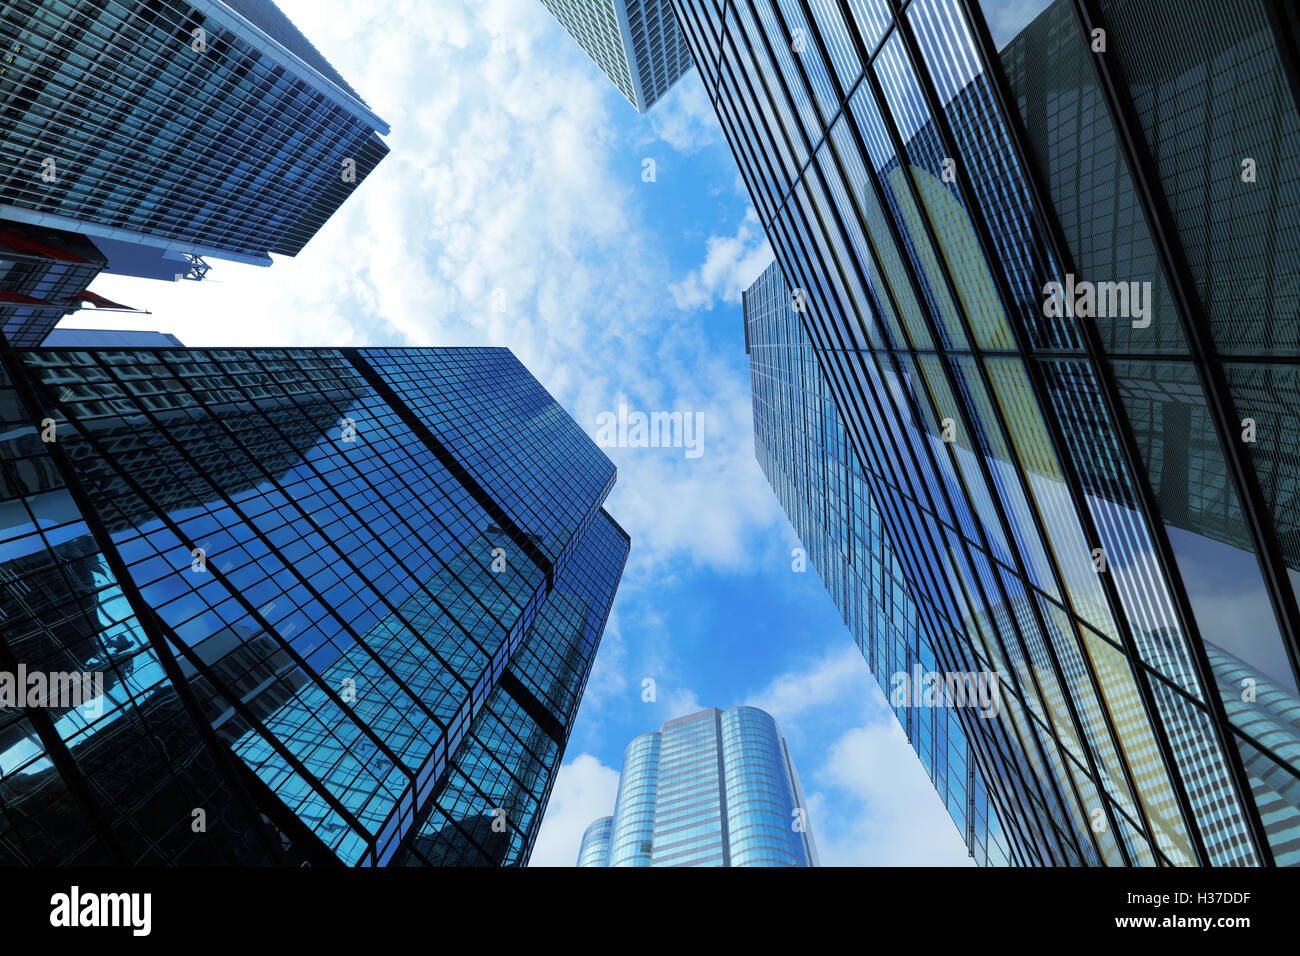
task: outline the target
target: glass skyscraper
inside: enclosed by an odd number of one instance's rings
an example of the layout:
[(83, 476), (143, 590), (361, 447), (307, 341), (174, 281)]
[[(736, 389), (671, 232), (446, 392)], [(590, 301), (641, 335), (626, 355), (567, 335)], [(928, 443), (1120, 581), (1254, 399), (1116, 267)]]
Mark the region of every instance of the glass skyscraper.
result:
[(754, 707), (743, 706), (721, 711), (715, 708), (667, 721), (659, 731), (637, 737), (626, 749), (613, 816), (596, 820), (584, 833), (578, 857), (578, 866), (816, 866), (817, 860), (804, 795), (784, 741), (772, 716)]
[[(927, 672), (936, 671), (938, 658), (923, 627), (902, 568), (893, 552), (881, 516), (868, 489), (868, 479), (850, 443), (778, 265), (774, 262), (743, 295), (746, 349), (750, 359), (756, 456), (806, 549), (803, 558), (819, 571), (856, 644), (889, 697), (892, 687), (885, 676), (912, 673), (915, 664)], [(895, 713), (974, 858), (981, 863), (1007, 863), (1008, 850), (982, 777), (970, 755), (966, 736), (955, 709), (910, 707), (910, 695), (894, 703)]]
[(509, 351), (501, 349), (268, 349), (232, 350), (48, 348), (36, 351), (0, 350), (4, 453), (0, 466), (0, 696), (10, 674), (94, 675), (90, 699), (5, 701), (0, 710), (0, 862), (25, 864), (311, 863), (325, 865), (519, 865), (526, 863), (628, 552), (628, 537), (601, 507), (615, 480), (614, 466)]
[(882, 685), (914, 655), (938, 672), (997, 675), (1001, 704), (991, 719), (966, 706), (898, 716), (932, 725), (908, 730), (978, 861), (1032, 864), (1300, 864), (1300, 622), (1293, 498), (1298, 476), (1295, 379), (1300, 361), (1300, 189), (1297, 57), (1293, 13), (1265, 0), (1060, 0), (1011, 5), (993, 0), (675, 0), (679, 19), (780, 265), (746, 298), (759, 456)]
[(607, 816), (596, 820), (584, 831), (579, 852), (578, 867), (605, 867), (609, 865), (613, 817)]
[(107, 257), (110, 271), (170, 278), (189, 269), (188, 256), (209, 256), (265, 265), (272, 254), (295, 255), (388, 152), (379, 137), (388, 127), (269, 0), (11, 0), (0, 7), (0, 110), (6, 132), (0, 140), (0, 218), (86, 234)]
[(540, 0), (543, 4), (611, 81), (623, 96), (640, 112), (648, 111), (693, 64), (690, 51), (679, 31), (669, 0)]

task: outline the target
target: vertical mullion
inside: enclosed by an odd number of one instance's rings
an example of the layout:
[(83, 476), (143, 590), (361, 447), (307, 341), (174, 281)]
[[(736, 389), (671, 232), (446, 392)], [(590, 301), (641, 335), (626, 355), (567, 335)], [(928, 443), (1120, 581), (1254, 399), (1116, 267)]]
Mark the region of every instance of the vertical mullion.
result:
[[(1135, 192), (1183, 326), (1190, 353), (1254, 549), (1296, 681), (1300, 685), (1300, 606), (1287, 578), (1283, 557), (1255, 470), (1241, 446), (1231, 395), (1205, 312), (1161, 187), (1158, 171), (1146, 143), (1132, 100), (1120, 87), (1105, 56), (1090, 56), (1099, 84), (1099, 88), (1134, 184)], [(1072, 8), (1083, 36), (1089, 36), (1095, 25), (1103, 23), (1090, 0), (1072, 0)]]
[[(1229, 737), (1229, 721), (1214, 678), (1212, 667), (1201, 643), (1199, 631), (1165, 526), (1153, 496), (1145, 464), (1119, 395), (1118, 385), (1094, 324), (1084, 322), (1077, 329), (1099, 388), (1101, 400), (1113, 427), (1123, 460), (1132, 478), (1137, 510), (1143, 519), (1191, 657), (1205, 702), (1214, 718), (1210, 723), (1234, 786), (1243, 817), (1261, 856), (1271, 863), (1272, 854), (1237, 746)], [(1038, 168), (1029, 161), (1028, 138), (1018, 111), (1011, 106), (1016, 101), (994, 46), (978, 0), (958, 0), (964, 9), (975, 47), (1013, 152), (1029, 192), (1031, 213), (1059, 266), (1067, 272), (1077, 272), (1064, 231), (1050, 202)]]
[[(870, 163), (868, 158), (863, 164), (873, 191), (882, 208), (883, 216), (887, 226), (890, 230), (891, 239), (900, 250), (900, 260), (909, 277), (909, 281), (918, 288), (917, 284), (919, 280), (910, 261), (902, 250), (904, 249), (903, 240), (889, 213), (883, 197), (879, 193), (879, 187), (869, 169)], [(852, 258), (855, 268), (855, 272), (862, 287), (870, 297), (871, 293), (871, 286), (862, 272), (861, 265), (857, 262), (857, 258), (854, 254)], [(847, 126), (860, 153), (864, 158), (869, 155), (862, 142), (859, 134), (854, 125), (846, 120)], [(1020, 628), (1020, 623), (1014, 615), (1010, 615), (1010, 620), (1023, 654), (1028, 655), (1023, 635)], [(1007, 654), (1006, 647), (1006, 641), (995, 621), (990, 620), (990, 625), (1001, 647), (1004, 657), (1010, 659), (1011, 655)], [(843, 114), (843, 108), (852, 94), (843, 91), (841, 83), (837, 74), (832, 72), (832, 80), (837, 90), (844, 96), (838, 116)], [(994, 575), (994, 582), (1002, 599), (1004, 604), (1010, 607), (1010, 601), (1000, 576)], [(901, 380), (905, 378), (898, 364), (899, 360), (897, 354), (891, 350), (887, 350), (896, 374)], [(982, 580), (977, 578), (976, 582), (984, 606), (992, 606)], [(830, 62), (818, 31), (814, 29), (811, 32), (817, 43), (820, 55)], [(842, 236), (844, 229), (839, 212), (833, 201), (830, 205), (832, 213), (836, 218), (836, 227)], [(907, 342), (900, 342), (899, 347), (907, 352), (914, 360), (918, 354), (914, 344)], [(866, 71), (871, 69), (870, 60), (862, 60), (864, 77), (859, 77), (851, 89), (857, 90), (864, 80)], [(967, 563), (974, 569), (974, 565), (969, 556), (971, 545), (959, 531), (958, 536), (962, 543), (963, 548), (967, 553)], [(819, 166), (815, 168), (815, 173), (825, 193), (832, 195), (826, 187), (825, 176)], [(1050, 763), (1043, 752), (1041, 743), (1035, 734), (1033, 744), (1043, 759), (1045, 769)], [(981, 539), (984, 541), (983, 548), (991, 554), (992, 550), (988, 542), (983, 528), (976, 522), (977, 533), (981, 535)], [(779, 8), (774, 7), (774, 13), (788, 33), (789, 26), (782, 12)], [(796, 58), (795, 63), (806, 88), (810, 86), (806, 73)], [(814, 22), (806, 3), (802, 2), (801, 8), (810, 25)], [(955, 515), (958, 511), (952, 505), (946, 490), (942, 488), (949, 511)], [(842, 164), (838, 158), (837, 148), (832, 142), (832, 154), (836, 159), (837, 168), (843, 173)], [(890, 300), (894, 307), (895, 315), (902, 315), (902, 310), (898, 308), (896, 299), (890, 290)], [(1036, 678), (1033, 683), (1035, 692), (1040, 700), (1045, 698)], [(883, 266), (876, 258), (873, 250), (873, 260), (882, 277), (885, 273)], [(1083, 802), (1071, 781), (1071, 789), (1078, 803), (1082, 808)], [(876, 46), (877, 51), (881, 48), (888, 38), (889, 30)], [(936, 474), (942, 473), (938, 463), (932, 460), (932, 468)], [(972, 728), (967, 726), (967, 733), (977, 738), (981, 735)], [(822, 231), (826, 234), (825, 224), (821, 222), (821, 214), (818, 210), (818, 224), (822, 227)], [(911, 402), (919, 403), (921, 400), (909, 392), (908, 396)], [(1061, 801), (1063, 810), (1066, 804), (1058, 789), (1057, 799)], [(964, 480), (958, 472), (955, 476), (960, 484), (964, 484)], [(964, 659), (964, 655), (959, 649), (955, 657)], [(932, 325), (928, 325), (932, 337), (936, 334)], [(927, 449), (932, 457), (937, 453), (931, 449)], [(914, 407), (913, 415), (919, 410)], [(931, 506), (937, 516), (938, 511)], [(906, 334), (905, 328), (899, 328)], [(1033, 718), (1030, 716), (1031, 727)], [(1061, 758), (1068, 761), (1068, 757)], [(1084, 855), (1080, 849), (1080, 856)], [(857, 46), (855, 37), (855, 47)]]
[[(1125, 861), (1129, 860), (1128, 850), (1122, 837), (1123, 833), (1114, 819), (1110, 801), (1105, 798), (1104, 786), (1074, 700), (1065, 690), (1068, 685), (1041, 608), (1033, 593), (1034, 589), (1022, 556), (1014, 544), (1016, 539), (1003, 502), (996, 492), (997, 487), (986, 459), (974, 446), (976, 432), (969, 420), (973, 413), (961, 399), (962, 394), (948, 352), (941, 345), (943, 339), (934, 318), (923, 303), (921, 311), (926, 320), (936, 344), (936, 354), (944, 370), (946, 380), (972, 439), (973, 457), (977, 463), (1002, 531), (1007, 540), (1017, 573), (1030, 589), (1026, 601), (1034, 621), (1040, 629), (1044, 644), (1053, 672), (1063, 691), (1063, 699), (1071, 720), (1080, 736), (1080, 744), (1104, 810), (1116, 833), (1116, 845)], [(907, 173), (904, 178), (910, 198), (919, 211), (925, 237), (936, 252), (936, 259), (955, 312), (970, 343), (972, 355), (977, 355), (970, 327), (947, 265), (940, 257), (942, 248), (935, 235), (924, 205), (917, 196), (911, 175)], [(868, 70), (869, 88), (879, 110), (881, 122), (898, 162), (906, 163), (907, 153), (874, 70)], [(1024, 470), (1016, 469), (1034, 521), (1034, 530), (1041, 540), (1054, 577), (1064, 598), (1068, 595), (1047, 536), (1029, 490), (1025, 486)], [(995, 395), (988, 383), (986, 371), (977, 356), (976, 365), (986, 392), (995, 400)], [(1129, 784), (1135, 798), (1135, 808), (1145, 826), (1145, 814), (1137, 790)], [(1005, 435), (1005, 424), (994, 407), (1010, 451), (1014, 454), (1014, 445)], [(1123, 770), (1128, 773), (1127, 763), (1121, 752), (1120, 757)], [(1095, 685), (1095, 676), (1089, 668), (1089, 675)], [(892, 218), (887, 207), (886, 218)], [(911, 261), (904, 255), (905, 265)], [(957, 461), (953, 452), (954, 468)]]
[[(1040, 414), (1049, 432), (1075, 512), (1087, 540), (1101, 542), (1060, 425), (1048, 396), (1040, 367), (1030, 358), (1031, 350), (1022, 326), (1013, 319), (1013, 309), (1007, 308), (1008, 323)], [(905, 46), (941, 146), (953, 156), (957, 145), (926, 67), (907, 13), (898, 13), (898, 31)], [(1149, 719), (1157, 716), (1153, 695), (1141, 672), (1140, 657), (1112, 574), (1097, 575), (1131, 667), (1136, 690)], [(997, 248), (980, 203), (976, 202), (967, 178), (959, 174), (955, 182), (976, 233), (980, 253), (991, 267), (989, 271), (1004, 306), (1014, 302), (1001, 262), (988, 254)], [(1197, 855), (1203, 863), (1209, 858), (1161, 720), (1150, 721), (1156, 742)], [(1111, 720), (1104, 721), (1123, 764), (1129, 762)], [(990, 390), (984, 363), (978, 358), (979, 348), (972, 337), (971, 344), (986, 390)], [(1101, 702), (1105, 701), (1094, 673), (1092, 682)], [(1074, 605), (1072, 596), (1063, 588), (1062, 595), (1070, 608)], [(1136, 799), (1142, 799), (1133, 779), (1129, 780)], [(1049, 540), (1044, 534), (1044, 544), (1055, 554)], [(1036, 513), (1041, 509), (1031, 497), (1030, 502)]]
[[(906, 246), (895, 222), (882, 196), (877, 196), (878, 200), (881, 204), (883, 217), (894, 241), (900, 252), (900, 258), (902, 266), (907, 272), (910, 281), (917, 290), (922, 288), (914, 267), (906, 253)], [(1041, 629), (1044, 636), (1045, 646), (1052, 661), (1057, 679), (1064, 685), (1058, 662), (1056, 661), (1054, 652), (1046, 638), (1047, 633), (1046, 626), (1041, 616), (1041, 610), (1035, 601), (1029, 600), (1027, 602), (1036, 622)], [(870, 60), (863, 60), (863, 74), (855, 88), (860, 87), (862, 82), (868, 82), (868, 90), (877, 102), (881, 102), (882, 98), (875, 78), (872, 72)], [(1082, 729), (1072, 704), (1067, 695), (1066, 702), (1072, 718), (1080, 731), (1085, 757), (1088, 761), (1094, 777), (1099, 782), (1100, 778), (1091, 762), (1091, 753), (1086, 744), (1086, 737), (1082, 737)], [(796, 56), (793, 61), (805, 92), (810, 98), (814, 96), (804, 68)], [(1010, 611), (1011, 603), (1000, 574), (993, 574), (994, 582), (1006, 606)], [(926, 310), (922, 308), (922, 315), (927, 324), (930, 334), (936, 343), (943, 341), (934, 324), (932, 318)], [(949, 384), (955, 394), (960, 394), (952, 377), (952, 372), (946, 357), (941, 350), (938, 354), (943, 365)], [(1009, 618), (1020, 642), (1023, 653), (1029, 658), (1023, 635), (1020, 631), (1020, 623), (1013, 614), (1008, 614)], [(868, 181), (872, 184), (873, 191), (879, 192), (880, 188), (870, 167), (869, 157), (864, 163)], [(1071, 776), (1067, 781), (1079, 807), (1084, 807), (1084, 802), (1078, 792), (1077, 788)], [(976, 530), (984, 541), (984, 548), (991, 556), (992, 550), (988, 544), (984, 529), (976, 520)], [(773, 13), (781, 25), (788, 31), (788, 25), (782, 12), (777, 6), (773, 5)], [(987, 463), (977, 454), (981, 467), (981, 473), (985, 481), (992, 487), (991, 480), (987, 470)], [(869, 156), (862, 143), (852, 122), (849, 127), (854, 131), (856, 145), (864, 157)], [(954, 461), (955, 476), (960, 485), (964, 487), (965, 481)], [(994, 506), (998, 511), (1002, 521), (1004, 534), (1007, 534), (1006, 519), (1001, 514), (998, 502), (994, 501)], [(1122, 841), (1117, 839), (1117, 845), (1120, 849), (1122, 856), (1127, 860), (1127, 853)], [(817, 211), (818, 218), (824, 234), (829, 235), (825, 228), (825, 224), (820, 222), (821, 211)], [(889, 119), (883, 110), (881, 111), (882, 123), (888, 124)], [(970, 544), (966, 542), (964, 536), (959, 535), (963, 542), (963, 547), (969, 551)], [(765, 45), (771, 43), (765, 31), (762, 31)], [(1068, 766), (1069, 756), (1062, 756), (1063, 766)], [(1103, 802), (1103, 808), (1109, 816), (1111, 811), (1109, 806)], [(1036, 680), (1035, 685), (1040, 699), (1044, 699)], [(910, 348), (909, 353), (914, 359), (917, 354), (915, 348)], [(999, 633), (996, 622), (990, 621), (995, 633)], [(895, 153), (901, 158), (903, 154), (900, 148), (896, 146)], [(882, 47), (888, 36), (888, 31), (877, 48)], [(784, 87), (785, 79), (781, 76), (778, 66), (778, 76)], [(1101, 856), (1100, 846), (1096, 846), (1097, 852)], [(1022, 569), (1022, 575), (1027, 581), (1027, 576)], [(897, 359), (891, 351), (891, 355), (896, 363)], [(1045, 761), (1045, 769), (1051, 762)], [(1062, 799), (1062, 808), (1064, 809), (1066, 805)], [(793, 186), (789, 194), (795, 193)], [(836, 77), (835, 82), (838, 88), (839, 83)], [(864, 281), (864, 288), (870, 287)], [(891, 130), (891, 126), (886, 125), (886, 129)], [(936, 469), (936, 473), (940, 473), (942, 469)], [(985, 605), (989, 604), (985, 596)], [(820, 178), (820, 170), (818, 169), (817, 174)], [(805, 322), (806, 327), (812, 323)], [(956, 514), (955, 509), (949, 508)], [(980, 590), (983, 591), (982, 581)], [(844, 108), (841, 104), (841, 113)], [(1007, 653), (1003, 648), (1003, 654)], [(816, 31), (812, 31), (816, 36)], [(810, 333), (810, 338), (814, 337)], [(914, 400), (919, 402), (919, 398)], [(1020, 557), (1017, 553), (1015, 557)], [(1009, 536), (1013, 540), (1013, 536)]]

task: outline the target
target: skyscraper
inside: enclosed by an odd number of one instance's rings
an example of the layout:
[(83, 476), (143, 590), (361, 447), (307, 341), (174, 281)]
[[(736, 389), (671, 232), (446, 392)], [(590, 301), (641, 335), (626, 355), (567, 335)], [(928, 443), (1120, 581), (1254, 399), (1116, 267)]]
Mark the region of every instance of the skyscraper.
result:
[[(794, 424), (789, 407), (771, 408), (758, 455), (798, 461), (784, 446), (828, 445), (842, 428), (864, 506), (833, 500), (806, 533), (836, 541), (835, 525), (852, 517), (847, 549), (823, 548), (820, 569), (834, 595), (871, 544), (856, 524), (878, 514), (891, 556), (858, 604), (874, 604), (893, 568), (917, 614), (916, 648), (932, 648), (937, 672), (997, 675), (1002, 702), (994, 719), (956, 707), (970, 761), (965, 782), (948, 767), (948, 803), (963, 786), (988, 795), (988, 849), (966, 836), (980, 862), (1083, 864), (1300, 864), (1299, 651), (1292, 499), (1297, 480), (1294, 379), (1300, 359), (1300, 290), (1287, 263), (1300, 262), (1300, 171), (1291, 145), (1300, 137), (1294, 15), (1271, 1), (1067, 0), (1010, 5), (988, 0), (675, 0), (679, 18), (789, 288), (779, 295), (801, 327), (806, 370), (834, 406), (835, 420)], [(783, 496), (792, 515), (808, 508), (804, 480)], [(871, 662), (882, 684), (898, 658)]]
[(933, 673), (938, 657), (920, 621), (919, 612), (868, 486), (868, 478), (852, 448), (778, 265), (774, 261), (743, 295), (746, 351), (750, 358), (756, 457), (806, 549), (801, 557), (818, 570), (852, 637), (893, 705), (898, 719), (971, 853), (980, 864), (1009, 862), (1009, 850), (981, 774), (972, 759), (961, 721), (954, 709), (913, 707), (910, 694), (894, 701), (892, 675), (911, 675), (915, 664)]
[(0, 111), (7, 131), (0, 141), (0, 218), (88, 235), (106, 258), (110, 272), (170, 279), (191, 269), (194, 257), (210, 256), (266, 266), (272, 254), (295, 255), (388, 152), (379, 135), (389, 128), (269, 0), (13, 0), (0, 9)]
[(660, 731), (638, 736), (626, 749), (613, 816), (596, 820), (583, 835), (578, 866), (815, 866), (816, 856), (804, 796), (784, 740), (771, 716), (756, 708), (743, 706), (723, 711), (712, 708), (665, 722)]
[(543, 4), (634, 107), (644, 114), (693, 65), (689, 49), (679, 32), (672, 8), (668, 0), (540, 0)]
[(616, 478), (613, 465), (508, 351), (500, 349), (222, 350), (74, 348), (3, 352), (4, 453), (0, 537), (0, 695), (6, 674), (98, 675), (90, 700), (7, 702), (0, 730), (0, 860), (27, 864), (236, 862), (371, 865), (521, 865), (528, 857), (627, 555), (629, 539), (601, 507)]
[(599, 818), (584, 831), (579, 852), (578, 867), (605, 867), (609, 865), (613, 816)]

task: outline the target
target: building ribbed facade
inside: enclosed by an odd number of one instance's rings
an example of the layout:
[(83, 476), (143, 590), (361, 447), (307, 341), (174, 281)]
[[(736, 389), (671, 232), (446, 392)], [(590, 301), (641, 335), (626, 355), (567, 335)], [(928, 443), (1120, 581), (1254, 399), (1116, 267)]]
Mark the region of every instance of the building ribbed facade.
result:
[(101, 682), (93, 699), (60, 708), (19, 701), (0, 717), (0, 860), (27, 865), (236, 863), (508, 866), (526, 863), (628, 552), (628, 537), (601, 507), (615, 480), (614, 466), (510, 353), (501, 349), (49, 349), (5, 351), (0, 397), (6, 448), (0, 467), (0, 672), (95, 674)]
[(635, 738), (625, 753), (614, 814), (594, 822), (584, 834), (577, 865), (581, 866), (814, 866), (817, 861), (804, 796), (784, 741), (772, 717), (757, 708), (743, 706), (724, 711), (710, 709), (668, 721), (659, 731)]
[[(675, 0), (680, 22), (772, 246), (820, 383), (832, 402), (854, 465), (918, 617), (914, 646), (932, 648), (937, 672), (998, 676), (1002, 702), (994, 720), (958, 707), (968, 764), (950, 746), (945, 799), (960, 826), (987, 796), (987, 840), (967, 829), (967, 842), (979, 861), (1030, 864), (1300, 864), (1296, 701), (1300, 656), (1292, 504), (1300, 467), (1291, 420), (1300, 409), (1292, 381), (1300, 364), (1300, 288), (1286, 263), (1300, 261), (1296, 11), (1267, 1), (1060, 0), (1009, 7), (991, 0)], [(835, 595), (853, 566), (868, 566), (869, 535), (855, 530), (848, 549), (826, 550), (819, 569)], [(806, 441), (780, 408), (758, 442), (760, 458)], [(834, 528), (847, 511), (839, 501), (821, 520)], [(882, 683), (895, 661), (870, 661)]]
[(693, 65), (690, 51), (679, 31), (671, 4), (665, 0), (540, 0), (543, 4), (638, 112), (647, 112)]
[[(825, 586), (887, 698), (892, 694), (891, 674), (911, 674), (916, 664), (926, 672), (936, 671), (938, 658), (919, 619), (919, 612), (868, 486), (867, 476), (850, 443), (778, 265), (774, 262), (743, 295), (746, 349), (750, 359), (756, 457), (799, 536), (805, 553), (797, 557), (821, 572)], [(893, 703), (895, 714), (971, 853), (980, 864), (1007, 862), (1008, 850), (982, 777), (973, 760), (962, 724), (955, 709), (910, 707), (910, 698)]]
[(389, 130), (270, 0), (120, 0), (11, 0), (0, 12), (0, 111), (7, 131), (0, 141), (0, 218), (85, 233), (128, 274), (185, 272), (185, 253), (269, 265), (269, 254), (295, 255), (388, 152), (378, 135)]
[(389, 129), (270, 0), (128, 0), (107, 4), (93, 0), (14, 0), (0, 9), (0, 209), (0, 330), (14, 347), (37, 347), (62, 316), (90, 301), (103, 308), (117, 305), (85, 292), (99, 272), (162, 280), (203, 279), (210, 269), (204, 255), (269, 266), (271, 253), (295, 256), (388, 151), (379, 136)]
[(604, 867), (609, 865), (610, 855), (610, 843), (613, 826), (613, 816), (601, 818), (591, 824), (584, 832), (579, 852), (578, 867)]

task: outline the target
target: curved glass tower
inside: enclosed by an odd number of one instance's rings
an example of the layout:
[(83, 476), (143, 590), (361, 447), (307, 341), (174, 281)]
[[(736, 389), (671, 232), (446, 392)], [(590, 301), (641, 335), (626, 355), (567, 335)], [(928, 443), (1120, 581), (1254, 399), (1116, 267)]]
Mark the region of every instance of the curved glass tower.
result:
[(609, 866), (648, 866), (650, 863), (661, 741), (659, 732), (643, 735), (633, 740), (625, 753), (613, 820), (614, 824), (610, 837)]
[(626, 750), (614, 815), (595, 821), (584, 834), (577, 866), (816, 866), (816, 852), (808, 826), (805, 799), (784, 741), (772, 716), (756, 708), (744, 706), (723, 711), (713, 708), (665, 722), (661, 731), (638, 736)]
[(578, 859), (578, 867), (603, 867), (609, 865), (610, 847), (610, 839), (615, 819), (611, 816), (601, 818), (590, 824), (584, 832)]

